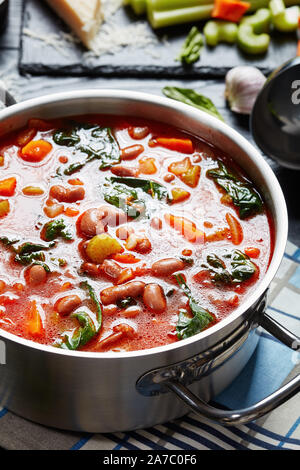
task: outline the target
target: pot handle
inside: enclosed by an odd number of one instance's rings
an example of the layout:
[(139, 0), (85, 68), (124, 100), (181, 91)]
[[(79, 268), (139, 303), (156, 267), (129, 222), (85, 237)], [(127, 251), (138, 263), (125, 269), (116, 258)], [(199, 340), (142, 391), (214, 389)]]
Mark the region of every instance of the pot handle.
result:
[[(297, 376), (270, 395), (259, 402), (247, 408), (236, 410), (222, 410), (210, 405), (191, 392), (187, 387), (175, 380), (166, 381), (164, 385), (173, 392), (190, 408), (198, 414), (225, 426), (238, 425), (244, 424), (260, 417), (273, 410), (297, 394), (300, 390), (300, 375)], [(263, 314), (259, 319), (259, 324), (267, 331), (280, 341), (295, 351), (300, 351), (300, 338), (295, 335), (281, 325), (267, 314)]]
[(8, 107), (14, 104), (16, 104), (16, 100), (13, 97), (7, 90), (7, 89), (2, 86), (4, 85), (1, 85), (0, 88), (0, 108), (1, 110), (1, 105), (5, 107)]

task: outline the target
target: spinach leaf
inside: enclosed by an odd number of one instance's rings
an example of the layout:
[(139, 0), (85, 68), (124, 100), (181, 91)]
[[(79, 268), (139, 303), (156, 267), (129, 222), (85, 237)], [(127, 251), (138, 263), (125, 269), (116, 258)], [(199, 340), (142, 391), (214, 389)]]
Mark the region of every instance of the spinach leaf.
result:
[(146, 213), (145, 202), (139, 198), (136, 191), (123, 184), (112, 184), (111, 178), (107, 178), (102, 188), (103, 196), (105, 201), (114, 206), (118, 208), (123, 210), (128, 216), (134, 219)]
[(239, 178), (229, 171), (222, 161), (218, 161), (218, 168), (212, 169), (207, 171), (207, 175), (213, 179), (232, 199), (233, 203), (238, 209), (240, 218), (243, 219), (261, 212), (262, 208), (262, 201), (260, 196), (248, 181)]
[(182, 47), (180, 54), (176, 60), (181, 61), (181, 62), (189, 65), (194, 63), (199, 60), (201, 51), (204, 43), (203, 35), (199, 32), (198, 28), (194, 26), (190, 31)]
[(17, 240), (10, 240), (6, 237), (0, 237), (0, 242), (4, 244), (11, 252), (15, 254), (14, 261), (23, 265), (28, 265), (34, 262), (34, 264), (41, 264), (39, 262), (45, 262), (45, 256), (44, 251), (46, 251), (53, 247), (56, 243), (50, 243), (49, 245), (45, 245), (28, 242), (26, 242), (17, 247), (13, 246), (19, 241)]
[(198, 301), (193, 298), (191, 291), (184, 280), (183, 276), (180, 274), (175, 276), (177, 282), (189, 300), (189, 306), (193, 315), (192, 318), (188, 316), (186, 310), (180, 310), (178, 321), (176, 328), (177, 334), (178, 339), (185, 339), (194, 335), (202, 331), (214, 320), (213, 316), (206, 310), (199, 305)]
[(166, 97), (185, 103), (210, 114), (218, 118), (224, 122), (224, 119), (215, 106), (211, 100), (207, 97), (196, 92), (195, 90), (191, 89), (167, 86), (163, 88), (163, 92)]
[(64, 170), (64, 175), (71, 175), (81, 169), (87, 164), (95, 160), (101, 160), (100, 169), (108, 168), (115, 164), (120, 162), (120, 150), (117, 142), (114, 137), (110, 128), (101, 127), (97, 125), (89, 124), (77, 124), (69, 129), (61, 129), (56, 131), (53, 135), (53, 139), (56, 144), (62, 146), (73, 147), (74, 151), (78, 151), (88, 156), (84, 159), (73, 163)]
[(112, 183), (117, 183), (125, 185), (131, 188), (139, 188), (145, 193), (149, 195), (154, 199), (162, 200), (168, 198), (168, 192), (167, 188), (160, 184), (151, 180), (139, 178), (129, 177), (111, 177), (110, 179)]
[(95, 292), (91, 285), (86, 281), (80, 283), (81, 288), (87, 291), (96, 308), (97, 314), (97, 319), (95, 323), (89, 314), (83, 311), (81, 312), (76, 312), (71, 315), (71, 318), (77, 319), (79, 323), (79, 327), (71, 332), (64, 333), (63, 337), (54, 345), (65, 349), (76, 350), (86, 344), (97, 335), (101, 328), (102, 324), (102, 309)]
[(207, 264), (201, 265), (210, 271), (211, 278), (214, 282), (227, 285), (231, 285), (245, 281), (251, 278), (256, 273), (256, 267), (247, 255), (237, 249), (231, 252), (226, 252), (220, 257), (214, 254), (208, 255), (207, 258)]
[(59, 237), (61, 237), (65, 239), (66, 240), (72, 240), (72, 235), (70, 231), (68, 230), (66, 225), (63, 219), (58, 219), (50, 222), (45, 225), (44, 230), (45, 230), (44, 235), (46, 240), (48, 241), (52, 241)]

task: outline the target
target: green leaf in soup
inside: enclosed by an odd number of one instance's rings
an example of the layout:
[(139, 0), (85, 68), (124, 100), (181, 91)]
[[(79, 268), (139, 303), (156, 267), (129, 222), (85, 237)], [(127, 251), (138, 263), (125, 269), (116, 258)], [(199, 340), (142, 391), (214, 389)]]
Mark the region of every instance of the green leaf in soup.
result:
[(188, 316), (186, 311), (181, 310), (179, 314), (178, 322), (176, 328), (178, 339), (185, 339), (198, 333), (202, 331), (213, 322), (214, 318), (209, 312), (199, 305), (199, 302), (192, 296), (192, 292), (184, 280), (183, 276), (180, 274), (175, 276), (176, 280), (178, 284), (188, 298), (189, 300), (189, 305), (191, 312), (193, 316), (192, 318)]
[(219, 256), (212, 254), (207, 256), (207, 264), (203, 264), (202, 266), (208, 269), (212, 280), (217, 284), (232, 285), (249, 280), (255, 273), (257, 268), (247, 255), (237, 249), (230, 252), (227, 251)]
[(77, 319), (80, 325), (71, 333), (65, 333), (63, 337), (58, 344), (62, 349), (76, 350), (81, 347), (88, 343), (97, 333), (95, 325), (89, 314), (85, 312), (76, 312), (71, 315), (71, 318)]
[(88, 293), (96, 308), (97, 314), (97, 321), (98, 323), (97, 328), (97, 332), (99, 331), (102, 325), (102, 309), (100, 303), (97, 298), (95, 291), (91, 285), (86, 281), (84, 281), (80, 283), (80, 287), (88, 292)]
[(211, 100), (207, 97), (203, 95), (196, 92), (195, 90), (191, 89), (167, 86), (163, 88), (163, 93), (169, 98), (176, 100), (194, 107), (210, 114), (218, 118), (224, 122), (224, 119), (215, 106)]
[(219, 161), (218, 163), (218, 167), (207, 171), (207, 175), (214, 180), (216, 184), (220, 186), (232, 199), (233, 204), (238, 208), (240, 219), (244, 219), (250, 216), (260, 213), (262, 210), (263, 204), (260, 196), (251, 184), (247, 181), (242, 179), (231, 173), (223, 162)]
[(63, 219), (57, 219), (50, 222), (45, 225), (45, 239), (48, 241), (52, 241), (60, 237), (66, 240), (72, 240), (72, 235), (70, 231), (67, 227)]
[(190, 337), (202, 331), (210, 324), (213, 319), (206, 310), (202, 309), (196, 312), (192, 318), (188, 316), (186, 311), (182, 310), (180, 311), (178, 321), (176, 328), (177, 336), (179, 340), (185, 339)]
[(154, 199), (162, 200), (168, 198), (168, 192), (167, 188), (162, 185), (161, 184), (151, 180), (139, 178), (129, 177), (111, 177), (110, 179), (112, 183), (119, 183), (127, 186), (133, 188), (140, 188), (144, 192), (149, 195)]
[(204, 43), (203, 35), (200, 32), (197, 27), (194, 26), (190, 31), (183, 45), (177, 60), (188, 65), (191, 65), (199, 60), (201, 51), (203, 47)]
[(123, 184), (113, 184), (109, 177), (104, 184), (102, 188), (103, 196), (105, 201), (114, 206), (122, 210), (130, 217), (134, 219), (142, 215), (145, 211), (145, 205), (144, 201), (141, 201), (137, 193), (134, 189), (129, 188)]
[(120, 150), (117, 142), (112, 133), (112, 129), (91, 124), (74, 124), (73, 126), (67, 129), (61, 129), (54, 132), (53, 139), (56, 144), (62, 146), (73, 147), (75, 152), (76, 151), (80, 152), (88, 156), (79, 161), (71, 163), (64, 171), (64, 175), (70, 175), (80, 170), (87, 164), (95, 160), (99, 160), (101, 162), (100, 169), (110, 168), (113, 165), (120, 162)]

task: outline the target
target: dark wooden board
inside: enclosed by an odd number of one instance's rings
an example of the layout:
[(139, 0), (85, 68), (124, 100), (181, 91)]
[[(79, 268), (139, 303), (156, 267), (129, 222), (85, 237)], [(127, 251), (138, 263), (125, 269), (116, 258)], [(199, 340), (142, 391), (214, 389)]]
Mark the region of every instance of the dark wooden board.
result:
[[(229, 69), (238, 65), (249, 64), (257, 66), (266, 74), (282, 63), (295, 55), (296, 47), (296, 40), (295, 35), (286, 35), (278, 34), (273, 36), (269, 50), (266, 55), (253, 57), (245, 55), (234, 46), (228, 45), (220, 45), (214, 49), (204, 48), (200, 60), (193, 67), (183, 68), (180, 63), (175, 61), (181, 46), (191, 26), (185, 25), (180, 27), (167, 29), (154, 33), (160, 40), (167, 34), (167, 42), (161, 41), (156, 45), (144, 48), (124, 48), (116, 54), (105, 55), (100, 57), (86, 58), (84, 48), (77, 44), (67, 44), (65, 48), (65, 54), (39, 40), (21, 34), (21, 50), (19, 66), (22, 73), (41, 74), (107, 76), (180, 77), (189, 77), (208, 76), (219, 77), (224, 76)], [(68, 28), (52, 12), (43, 0), (27, 0), (25, 3), (23, 19), (23, 27), (40, 34), (59, 34), (62, 30), (68, 32)], [(121, 8), (116, 14), (116, 18), (119, 24), (124, 26), (138, 20), (129, 9)]]

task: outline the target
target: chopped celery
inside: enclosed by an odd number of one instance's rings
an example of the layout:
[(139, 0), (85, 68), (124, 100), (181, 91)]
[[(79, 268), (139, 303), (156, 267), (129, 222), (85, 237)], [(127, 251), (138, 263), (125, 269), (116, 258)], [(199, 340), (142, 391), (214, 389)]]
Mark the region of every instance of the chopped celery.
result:
[(148, 18), (151, 25), (154, 29), (175, 25), (190, 22), (195, 22), (200, 20), (209, 19), (213, 10), (213, 4), (197, 6), (193, 7), (180, 8), (171, 10), (154, 10), (150, 8), (148, 3)]
[(131, 6), (135, 13), (135, 14), (140, 15), (144, 14), (146, 12), (147, 6), (147, 0), (130, 0), (126, 3), (130, 3)]
[(205, 37), (207, 45), (211, 46), (215, 46), (220, 42), (234, 43), (236, 41), (238, 28), (236, 24), (228, 21), (223, 21), (213, 20), (207, 22), (203, 30)]
[(269, 9), (265, 8), (260, 8), (254, 15), (248, 16), (243, 18), (241, 22), (243, 24), (247, 24), (253, 27), (253, 31), (256, 34), (266, 33), (269, 32), (271, 20), (271, 13)]
[(255, 54), (262, 54), (266, 52), (269, 46), (270, 41), (270, 37), (267, 33), (259, 34), (255, 34), (251, 25), (243, 23), (245, 24), (241, 24), (238, 28), (237, 43), (240, 49), (245, 52), (252, 55)]
[(276, 29), (282, 32), (291, 32), (297, 30), (298, 26), (299, 10), (299, 6), (293, 6), (286, 9), (283, 0), (271, 0), (269, 6), (271, 11), (272, 21), (273, 24)]
[(171, 10), (181, 8), (187, 8), (202, 5), (213, 4), (215, 0), (146, 0), (147, 6), (149, 8), (152, 10)]

